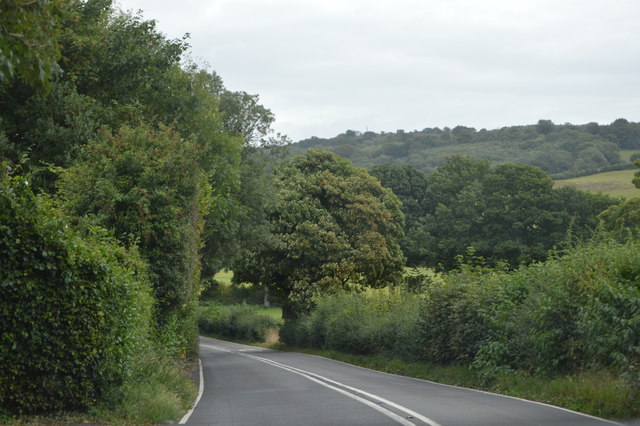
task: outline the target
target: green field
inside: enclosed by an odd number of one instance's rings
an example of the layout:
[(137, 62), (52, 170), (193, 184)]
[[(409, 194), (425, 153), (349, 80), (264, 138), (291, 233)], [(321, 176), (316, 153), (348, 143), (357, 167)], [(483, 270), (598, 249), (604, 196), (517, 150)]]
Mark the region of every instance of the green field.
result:
[(629, 170), (613, 171), (575, 178), (555, 181), (556, 187), (571, 186), (581, 190), (592, 192), (602, 192), (613, 196), (626, 197), (624, 198), (640, 197), (640, 190), (633, 185), (631, 181), (637, 169), (631, 169)]
[(227, 284), (225, 285), (230, 285), (233, 276), (233, 272), (229, 270), (223, 270), (215, 274), (214, 279), (220, 283)]
[(631, 157), (632, 155), (640, 153), (640, 150), (620, 150), (620, 159), (626, 162), (631, 162)]

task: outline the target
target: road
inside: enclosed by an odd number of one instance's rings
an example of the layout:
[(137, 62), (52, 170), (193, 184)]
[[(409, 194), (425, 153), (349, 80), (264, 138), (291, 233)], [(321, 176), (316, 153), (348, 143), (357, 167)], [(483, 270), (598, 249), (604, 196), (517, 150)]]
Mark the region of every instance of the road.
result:
[(615, 423), (543, 404), (488, 393), (378, 372), (315, 356), (257, 348), (203, 337), (200, 342), (203, 387), (201, 397), (194, 409), (180, 421), (189, 425), (257, 426), (316, 425), (427, 425), (436, 426), (473, 425), (611, 425)]

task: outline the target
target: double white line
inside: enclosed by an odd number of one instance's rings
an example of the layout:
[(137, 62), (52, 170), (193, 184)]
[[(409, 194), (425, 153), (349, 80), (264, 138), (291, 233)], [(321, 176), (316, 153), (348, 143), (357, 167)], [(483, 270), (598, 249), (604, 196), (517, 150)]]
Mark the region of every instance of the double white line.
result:
[[(436, 422), (410, 409), (371, 393), (344, 384), (314, 373), (287, 365), (271, 360), (246, 353), (231, 351), (216, 346), (205, 344), (200, 345), (220, 351), (234, 354), (255, 360), (287, 371), (301, 376), (315, 383), (335, 391), (370, 407), (400, 424), (406, 426), (417, 426), (408, 419), (414, 419), (419, 420), (431, 426), (441, 426)], [(404, 413), (404, 417), (385, 407), (391, 407), (400, 412)]]

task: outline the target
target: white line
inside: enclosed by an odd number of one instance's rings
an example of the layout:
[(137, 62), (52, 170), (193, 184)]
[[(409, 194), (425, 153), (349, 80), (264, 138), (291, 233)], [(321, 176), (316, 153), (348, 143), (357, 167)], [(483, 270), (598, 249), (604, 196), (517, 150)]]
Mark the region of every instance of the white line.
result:
[(344, 388), (368, 397), (402, 411), (415, 418), (423, 421), (431, 426), (440, 426), (438, 423), (412, 410), (381, 397), (327, 378), (323, 376), (283, 364), (264, 358), (244, 353), (230, 351), (217, 346), (202, 344), (203, 345), (221, 351), (226, 352), (253, 359), (285, 370), (304, 377), (312, 381), (342, 394), (358, 401), (378, 411), (403, 425), (416, 425), (404, 418), (389, 410), (368, 400), (339, 388), (335, 386), (340, 386)]
[(555, 409), (577, 415), (619, 426), (623, 426), (623, 424), (610, 420), (584, 413), (558, 406), (546, 403), (498, 393), (477, 389), (435, 382), (430, 380), (390, 373), (352, 364), (338, 360), (317, 355), (305, 354), (305, 355), (333, 361), (357, 368), (381, 374), (428, 383), (433, 385), (480, 393), (503, 398), (511, 399)]
[(194, 410), (198, 404), (203, 394), (204, 388), (204, 381), (202, 365), (201, 359), (199, 359), (199, 392), (197, 397), (193, 404), (192, 408), (182, 417), (178, 424), (184, 424), (188, 421)]
[(376, 400), (402, 411), (413, 417), (422, 421), (432, 426), (440, 426), (437, 422), (408, 408), (383, 398), (377, 395), (369, 393), (360, 389), (352, 387), (317, 374), (313, 373), (293, 367), (278, 363), (278, 362), (259, 357), (253, 355), (243, 354), (245, 356), (283, 368), (291, 370), (294, 370), (300, 374), (318, 378), (332, 384), (343, 387), (352, 391)]

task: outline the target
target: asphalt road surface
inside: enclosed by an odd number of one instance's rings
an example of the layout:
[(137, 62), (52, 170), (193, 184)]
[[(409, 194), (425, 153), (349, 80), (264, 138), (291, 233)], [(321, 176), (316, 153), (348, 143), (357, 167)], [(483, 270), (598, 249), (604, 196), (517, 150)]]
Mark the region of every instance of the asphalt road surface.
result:
[(429, 425), (433, 426), (476, 425), (610, 425), (615, 423), (544, 404), (378, 372), (315, 356), (270, 350), (201, 337), (200, 346), (202, 373), (201, 396), (193, 410), (180, 421), (189, 425), (264, 426), (297, 425), (309, 426), (322, 425)]

